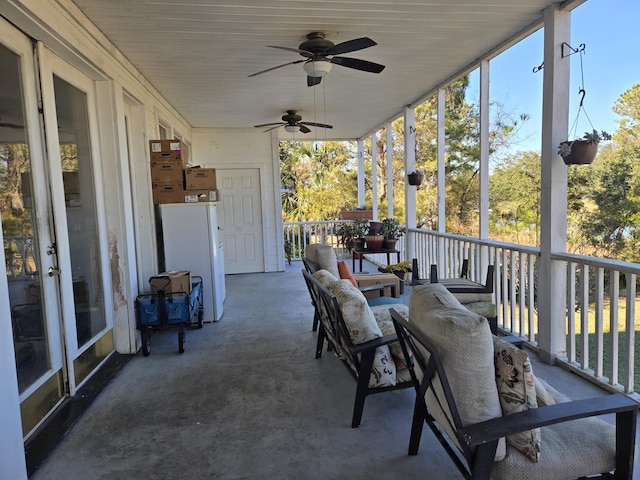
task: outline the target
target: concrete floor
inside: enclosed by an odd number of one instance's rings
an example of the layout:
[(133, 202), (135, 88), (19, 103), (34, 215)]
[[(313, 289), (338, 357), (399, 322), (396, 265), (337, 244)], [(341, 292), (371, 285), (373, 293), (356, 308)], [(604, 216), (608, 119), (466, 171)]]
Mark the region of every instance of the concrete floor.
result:
[[(35, 480), (205, 479), (355, 479), (424, 478), (435, 480), (462, 478), (426, 428), (418, 457), (407, 456), (414, 392), (410, 390), (372, 395), (366, 400), (361, 427), (353, 430), (350, 426), (356, 384), (336, 356), (326, 352), (321, 360), (314, 359), (316, 333), (311, 330), (313, 311), (301, 273), (302, 262), (295, 262), (282, 273), (227, 275), (227, 300), (221, 321), (205, 324), (202, 330), (188, 330), (184, 355), (177, 352), (177, 330), (153, 333), (150, 356), (136, 355), (122, 368), (31, 477)], [(555, 387), (574, 398), (602, 393), (575, 375), (536, 362), (533, 370)]]

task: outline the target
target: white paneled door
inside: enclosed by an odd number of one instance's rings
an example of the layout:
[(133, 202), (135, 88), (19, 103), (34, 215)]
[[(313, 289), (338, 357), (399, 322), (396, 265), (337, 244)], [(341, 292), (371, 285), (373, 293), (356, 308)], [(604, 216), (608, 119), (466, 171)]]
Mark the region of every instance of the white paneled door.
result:
[(260, 171), (256, 168), (246, 169), (216, 169), (217, 184), (221, 197), (221, 208), (219, 208), (219, 229), (224, 248), (224, 267), (227, 274), (264, 272), (264, 258), (262, 214), (260, 180)]

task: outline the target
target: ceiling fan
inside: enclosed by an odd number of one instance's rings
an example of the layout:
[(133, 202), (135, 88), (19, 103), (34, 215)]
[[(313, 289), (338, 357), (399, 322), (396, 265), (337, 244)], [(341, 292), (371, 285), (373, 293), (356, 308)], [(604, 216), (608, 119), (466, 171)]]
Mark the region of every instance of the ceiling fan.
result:
[(269, 127), (265, 132), (272, 130), (281, 126), (284, 126), (285, 130), (292, 133), (298, 131), (305, 133), (309, 133), (311, 130), (306, 126), (312, 126), (326, 128), (333, 128), (333, 125), (311, 122), (303, 122), (301, 116), (296, 114), (296, 110), (287, 110), (287, 114), (281, 117), (283, 122), (277, 122), (255, 125), (256, 128)]
[(294, 52), (306, 58), (280, 65), (249, 75), (251, 77), (290, 65), (304, 62), (303, 68), (307, 74), (307, 83), (309, 87), (319, 84), (323, 76), (330, 72), (333, 64), (373, 73), (380, 73), (386, 66), (368, 61), (354, 58), (334, 56), (371, 47), (378, 44), (368, 37), (363, 37), (336, 44), (325, 38), (325, 34), (321, 32), (312, 32), (306, 35), (307, 40), (301, 43), (298, 48), (285, 47), (269, 45), (270, 48), (276, 48)]

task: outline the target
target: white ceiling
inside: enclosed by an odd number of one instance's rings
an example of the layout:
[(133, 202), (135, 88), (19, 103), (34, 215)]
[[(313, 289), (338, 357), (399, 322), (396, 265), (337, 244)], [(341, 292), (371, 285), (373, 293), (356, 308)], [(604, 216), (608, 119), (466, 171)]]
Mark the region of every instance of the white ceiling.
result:
[[(278, 121), (287, 109), (296, 109), (305, 121), (333, 124), (334, 129), (313, 128), (309, 137), (325, 139), (362, 137), (397, 116), (405, 106), (414, 103), (443, 82), (474, 64), (477, 60), (540, 21), (543, 10), (551, 0), (187, 0), (73, 0), (76, 4), (186, 119), (194, 127), (245, 127)], [(291, 65), (251, 78), (249, 74), (303, 58), (298, 53), (266, 47), (272, 45), (296, 48), (312, 31), (321, 31), (335, 44), (367, 35), (379, 45), (343, 55), (383, 64), (387, 68), (380, 74), (368, 73), (336, 65), (317, 87), (308, 88), (302, 64)], [(291, 136), (280, 127), (281, 137)]]

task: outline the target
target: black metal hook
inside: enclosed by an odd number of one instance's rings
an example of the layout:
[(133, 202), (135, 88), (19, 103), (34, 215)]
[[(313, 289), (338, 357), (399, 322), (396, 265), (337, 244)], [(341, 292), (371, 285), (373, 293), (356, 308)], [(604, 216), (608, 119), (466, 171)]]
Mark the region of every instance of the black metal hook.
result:
[(579, 107), (582, 107), (583, 106), (583, 102), (586, 94), (586, 91), (583, 89), (585, 88), (580, 88), (578, 94), (581, 95), (581, 99), (580, 102)]
[[(586, 44), (583, 43), (579, 45), (577, 49), (572, 47), (567, 43), (566, 42), (562, 42), (562, 59), (563, 57), (572, 55), (576, 53), (585, 52), (586, 50)], [(570, 51), (570, 53), (565, 53), (565, 45)]]
[(536, 73), (544, 68), (544, 60), (539, 66), (535, 67), (533, 67), (533, 73)]

